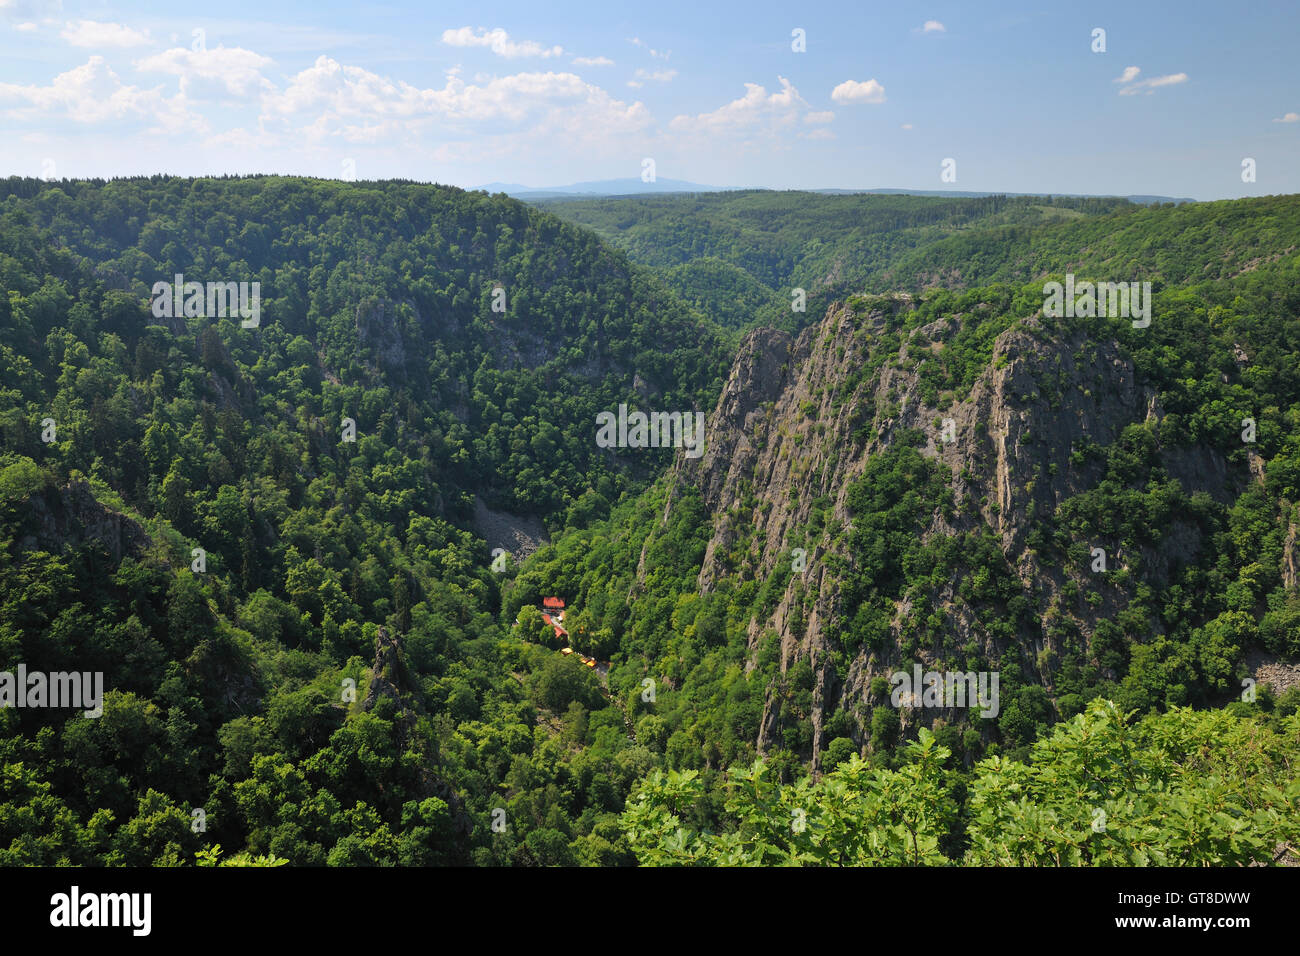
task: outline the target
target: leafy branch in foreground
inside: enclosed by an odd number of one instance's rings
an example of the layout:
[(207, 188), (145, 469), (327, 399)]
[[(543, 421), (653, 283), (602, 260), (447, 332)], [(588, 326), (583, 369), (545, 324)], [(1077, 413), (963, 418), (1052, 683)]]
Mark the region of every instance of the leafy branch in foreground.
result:
[(645, 865), (1230, 865), (1273, 862), (1279, 847), (1300, 840), (1300, 782), (1290, 778), (1288, 761), (1300, 740), (1300, 714), (1268, 722), (1223, 711), (1201, 712), (1178, 708), (1134, 723), (1110, 701), (1100, 699), (1033, 746), (1028, 764), (994, 757), (978, 764), (966, 795), (966, 851), (948, 855), (959, 817), (959, 802), (942, 768), (950, 753), (924, 728), (906, 751), (907, 762), (898, 770), (875, 768), (854, 755), (820, 780), (781, 786), (761, 759), (748, 768), (732, 768), (722, 785), (728, 792), (722, 826), (714, 833), (686, 823), (692, 808), (708, 801), (708, 786), (698, 771), (652, 773), (628, 804), (621, 825), (639, 861)]
[(245, 851), (239, 852), (220, 860), (222, 848), (219, 843), (196, 852), (196, 865), (200, 867), (276, 867), (286, 865), (289, 861), (271, 854), (267, 854), (255, 856)]

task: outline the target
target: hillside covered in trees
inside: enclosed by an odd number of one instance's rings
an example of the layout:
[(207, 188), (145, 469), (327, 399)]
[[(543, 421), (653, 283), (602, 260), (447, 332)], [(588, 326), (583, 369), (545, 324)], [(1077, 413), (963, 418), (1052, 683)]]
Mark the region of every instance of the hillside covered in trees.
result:
[[(1300, 201), (1293, 197), (1149, 208), (1114, 200), (742, 194), (525, 203), (438, 186), (256, 177), (0, 183), (0, 669), (103, 672), (103, 715), (0, 708), (0, 864), (599, 865), (706, 863), (1140, 864), (1273, 862), (1300, 838), (1300, 791), (1289, 756), (1300, 741), (1300, 689), (1241, 689), (1258, 674), (1291, 674), (1300, 655), (1296, 544), (1300, 490)], [(999, 714), (892, 706), (886, 675), (916, 663), (1001, 673)], [(1154, 284), (1151, 326), (1099, 317), (1043, 319), (1043, 283), (1066, 274)], [(620, 405), (705, 414), (706, 453), (599, 446), (595, 417)], [(174, 280), (260, 283), (260, 319), (155, 314), (151, 289)], [(533, 555), (494, 561), (482, 511), (550, 536)], [(563, 637), (535, 608), (555, 594), (567, 602)], [(1102, 578), (1088, 570), (1096, 546), (1112, 561)], [(806, 313), (790, 310), (794, 286), (808, 291)]]
[[(767, 325), (794, 331), (819, 318), (832, 301), (852, 293), (887, 291), (928, 284), (926, 274), (895, 266), (940, 240), (975, 235), (977, 243), (993, 236), (1029, 234), (1033, 225), (1136, 212), (1142, 208), (1122, 199), (994, 196), (975, 198), (873, 194), (836, 195), (748, 190), (734, 192), (619, 198), (539, 200), (536, 204), (566, 220), (592, 229), (637, 261), (655, 269), (680, 295), (722, 324), (736, 329)], [(792, 289), (804, 289), (807, 300), (801, 312), (792, 310)], [(941, 267), (933, 266), (933, 275), (942, 275)]]

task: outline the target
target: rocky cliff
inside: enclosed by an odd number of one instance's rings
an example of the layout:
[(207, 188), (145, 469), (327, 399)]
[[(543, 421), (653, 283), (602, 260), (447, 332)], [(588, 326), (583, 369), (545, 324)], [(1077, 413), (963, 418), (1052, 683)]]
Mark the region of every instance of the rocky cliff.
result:
[(149, 545), (149, 539), (143, 528), (130, 517), (106, 507), (97, 500), (91, 488), (86, 482), (74, 480), (60, 487), (49, 485), (27, 500), (28, 510), (21, 546), (23, 550), (45, 550), (56, 553), (66, 548), (74, 548), (85, 543), (92, 543), (104, 548), (115, 567), (126, 556), (139, 557)]
[[(782, 673), (799, 660), (808, 660), (814, 674), (812, 755), (816, 767), (828, 715), (839, 708), (858, 716), (856, 739), (866, 738), (860, 720), (872, 681), (905, 663), (900, 643), (845, 653), (838, 637), (846, 626), (843, 568), (856, 560), (847, 544), (853, 523), (847, 494), (872, 457), (921, 432), (920, 454), (945, 466), (953, 507), (935, 507), (920, 532), (922, 539), (980, 532), (994, 536), (1006, 579), (1016, 582), (1030, 613), (1021, 615), (1012, 638), (992, 635), (962, 592), (961, 570), (933, 587), (926, 600), (942, 612), (944, 637), (907, 655), (926, 664), (961, 663), (955, 648), (977, 649), (979, 658), (998, 661), (1008, 651), (1051, 693), (1053, 662), (1071, 641), (1076, 656), (1086, 658), (1097, 623), (1120, 612), (1133, 594), (1134, 580), (1092, 577), (1092, 551), (1070, 560), (1035, 538), (1034, 531), (1068, 499), (1098, 485), (1106, 466), (1093, 451), (1119, 441), (1129, 426), (1147, 423), (1156, 436), (1165, 413), (1117, 344), (1035, 315), (1008, 322), (971, 386), (936, 392), (921, 381), (925, 359), (940, 357), (969, 316), (951, 315), (917, 326), (912, 299), (902, 294), (839, 303), (796, 338), (766, 328), (753, 331), (745, 340), (706, 429), (707, 452), (698, 460), (679, 459), (672, 481), (698, 487), (713, 521), (712, 534), (698, 579), (705, 592), (726, 576), (764, 580), (775, 573), (790, 574), (780, 601), (770, 618), (756, 615), (749, 624), (751, 650), (766, 632), (779, 635)], [(1140, 566), (1144, 583), (1156, 587), (1203, 546), (1204, 533), (1195, 521), (1176, 516), (1162, 531), (1160, 548), (1102, 540), (1110, 571)], [(1161, 443), (1154, 451), (1160, 469), (1188, 493), (1203, 492), (1220, 501), (1235, 493), (1244, 478), (1219, 448)], [(769, 688), (757, 744), (761, 751), (774, 744), (780, 705)], [(902, 713), (904, 723), (958, 715), (928, 708)], [(897, 639), (912, 608), (900, 595), (892, 627)], [(786, 573), (794, 547), (806, 549), (806, 571)]]

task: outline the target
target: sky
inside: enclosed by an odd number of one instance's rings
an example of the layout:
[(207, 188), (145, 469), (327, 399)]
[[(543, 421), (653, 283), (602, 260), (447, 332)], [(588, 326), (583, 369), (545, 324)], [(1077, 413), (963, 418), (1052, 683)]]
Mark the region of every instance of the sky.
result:
[(230, 0), (216, 4), (0, 0), (0, 175), (80, 178), (155, 174), (279, 173), (362, 180), (400, 178), (473, 188), (494, 181), (538, 187), (648, 175), (711, 185), (778, 188), (872, 188), (1176, 196), (1203, 200), (1300, 192), (1300, 5), (1295, 2), (978, 2), (814, 3), (667, 2), (281, 3)]

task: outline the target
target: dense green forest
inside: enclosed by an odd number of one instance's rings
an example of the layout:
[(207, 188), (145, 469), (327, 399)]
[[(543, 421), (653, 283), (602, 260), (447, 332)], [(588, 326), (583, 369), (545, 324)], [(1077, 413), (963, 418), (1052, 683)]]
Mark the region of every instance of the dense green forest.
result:
[[(848, 555), (831, 554), (841, 602), (833, 640), (834, 670), (844, 679), (857, 654), (933, 651), (962, 670), (999, 669), (1003, 707), (996, 719), (942, 727), (943, 743), (965, 764), (997, 752), (1027, 759), (1031, 742), (1102, 696), (1140, 713), (1176, 706), (1218, 706), (1238, 696), (1248, 653), (1258, 649), (1293, 660), (1300, 655), (1300, 596), (1285, 570), (1294, 559), (1300, 414), (1298, 261), (1289, 239), (1300, 234), (1300, 204), (1291, 198), (1249, 203), (1257, 218), (1282, 222), (1256, 256), (1269, 264), (1226, 278), (1159, 287), (1153, 308), (1161, 319), (1145, 329), (1103, 318), (1071, 320), (1032, 335), (1078, 343), (1079, 357), (1115, 340), (1166, 415), (1127, 426), (1110, 445), (1083, 442), (1069, 451), (1069, 464), (1084, 484), (1051, 511), (1032, 515), (1023, 557), (1040, 566), (1085, 568), (1097, 541), (1131, 558), (1103, 584), (1068, 579), (1041, 616), (1034, 611), (1036, 595), (979, 520), (957, 535), (923, 536), (932, 513), (956, 524), (978, 512), (978, 500), (954, 501), (945, 465), (921, 454), (922, 432), (897, 433), (890, 447), (870, 457), (846, 494), (852, 525), (835, 529), (828, 501), (813, 502), (803, 533), (786, 544), (811, 548), (824, 533)], [(783, 668), (776, 634), (768, 633), (753, 647), (749, 625), (768, 620), (791, 580), (791, 554), (767, 573), (755, 564), (756, 533), (730, 541), (729, 572), (705, 592), (696, 583), (712, 530), (689, 484), (669, 478), (643, 499), (640, 512), (617, 513), (605, 527), (571, 533), (537, 554), (519, 576), (506, 611), (557, 584), (593, 617), (587, 628), (632, 663), (621, 690), (634, 702), (637, 679), (661, 674), (671, 689), (659, 692), (650, 726), (666, 721), (665, 745), (676, 766), (706, 770), (749, 762), (764, 702), (775, 701), (784, 744), (766, 757), (787, 780), (812, 758), (814, 671), (805, 657)], [(883, 328), (856, 325), (864, 354), (843, 359), (844, 380), (825, 382), (836, 407), (865, 406), (864, 391), (890, 364), (916, 374), (920, 396), (940, 408), (964, 396), (992, 359), (994, 340), (1042, 305), (1042, 283), (929, 290), (913, 309), (894, 311)], [(898, 717), (879, 678), (865, 707), (835, 709), (825, 726), (823, 764), (865, 747), (883, 759), (897, 744)], [(1087, 389), (1070, 383), (1059, 358), (1014, 402), (1044, 401), (1051, 416), (1070, 411)], [(1169, 471), (1188, 449), (1220, 448), (1228, 471), (1214, 496)], [(1165, 210), (1166, 215), (1197, 210), (1200, 222), (1233, 224), (1214, 265), (1252, 237), (1249, 216), (1224, 203)], [(954, 609), (937, 594), (948, 583), (974, 616), (973, 636), (1006, 649), (999, 659), (953, 640)], [(843, 457), (853, 457), (896, 408), (861, 417)], [(964, 317), (935, 353), (924, 331), (946, 315)], [(864, 319), (881, 300), (852, 296), (848, 302)], [(1055, 463), (1023, 476), (1029, 486), (1052, 480)], [(1244, 416), (1257, 425), (1250, 445), (1240, 438)], [(1066, 653), (1034, 653), (1048, 638)], [(1085, 641), (1079, 620), (1100, 618)], [(1165, 246), (1159, 230), (1151, 229), (1149, 247)], [(742, 512), (770, 507), (744, 498)], [(1293, 710), (1299, 694), (1292, 690), (1283, 709)], [(806, 613), (819, 595), (801, 595)], [(900, 605), (911, 611), (895, 624)]]
[[(1150, 208), (1115, 200), (746, 194), (522, 204), (504, 197), (404, 182), (344, 183), (276, 177), (0, 183), (0, 669), (104, 672), (103, 715), (0, 708), (0, 864), (318, 865), (1107, 864), (1268, 862), (1300, 837), (1300, 791), (1290, 759), (1300, 741), (1300, 688), (1238, 699), (1247, 652), (1300, 657), (1300, 594), (1286, 573), (1300, 498), (1300, 202), (1294, 197)], [(939, 647), (955, 664), (1001, 669), (1003, 706), (996, 718), (904, 728), (882, 687), (862, 706), (829, 712), (813, 774), (814, 669), (802, 658), (786, 668), (775, 634), (749, 635), (782, 601), (791, 563), (760, 574), (739, 537), (715, 588), (699, 585), (717, 519), (668, 449), (602, 449), (593, 441), (595, 414), (619, 406), (713, 412), (744, 329), (765, 324), (796, 330), (820, 321), (832, 303), (861, 315), (860, 350), (845, 358), (844, 402), (896, 364), (917, 376), (930, 406), (960, 401), (993, 360), (995, 340), (1040, 309), (1042, 281), (1066, 272), (1154, 280), (1159, 321), (1144, 330), (1082, 318), (1059, 334), (1114, 342), (1167, 414), (1107, 445), (1075, 449), (1089, 485), (1035, 524), (1027, 549), (1065, 564), (1099, 537), (1126, 549), (1179, 547), (1161, 536), (1176, 514), (1207, 543), (1152, 579), (1135, 563), (1109, 585), (1115, 620), (1081, 643), (1067, 608), (1040, 621), (994, 540), (973, 529), (940, 540), (919, 535), (932, 513), (972, 514), (908, 433), (867, 461), (849, 491), (853, 523), (841, 529), (820, 504), (793, 545), (838, 538), (847, 557), (833, 569), (844, 598), (834, 668), (873, 648)], [(149, 291), (180, 273), (187, 281), (260, 282), (260, 325), (244, 328), (238, 317), (154, 317)], [(475, 517), (475, 497), (503, 513), (542, 521), (552, 540), (521, 564), (496, 569)], [(948, 624), (926, 596), (948, 579), (960, 581), (978, 627), (1007, 649), (998, 660), (943, 647)], [(1167, 470), (1162, 450), (1203, 445), (1226, 448), (1222, 495), (1189, 492)], [(566, 599), (568, 640), (598, 668), (570, 656), (535, 607), (552, 594)], [(1048, 630), (1078, 654), (1042, 664), (1032, 647)], [(870, 326), (889, 290), (912, 291), (911, 305)], [(1046, 372), (1037, 388), (1068, 411), (1074, 395)], [(857, 425), (864, 443), (890, 410), (873, 408)], [(1251, 450), (1236, 437), (1247, 414), (1259, 423)], [(897, 602), (915, 609), (901, 633), (888, 612)], [(790, 312), (790, 287), (808, 289), (807, 312)], [(938, 351), (927, 336), (949, 318), (952, 330)], [(759, 746), (767, 713), (780, 744)]]
[[(538, 200), (538, 205), (568, 221), (591, 228), (639, 262), (652, 267), (685, 299), (725, 326), (738, 328), (761, 324), (793, 329), (818, 319), (832, 301), (851, 293), (910, 289), (924, 282), (923, 273), (894, 267), (944, 238), (954, 242), (973, 234), (975, 244), (987, 243), (987, 230), (997, 227), (1024, 235), (1035, 226), (1142, 209), (1123, 199), (1046, 197), (949, 198), (940, 196), (848, 195), (744, 190), (720, 193), (614, 198)], [(792, 311), (792, 289), (803, 288), (807, 298), (803, 312)]]

